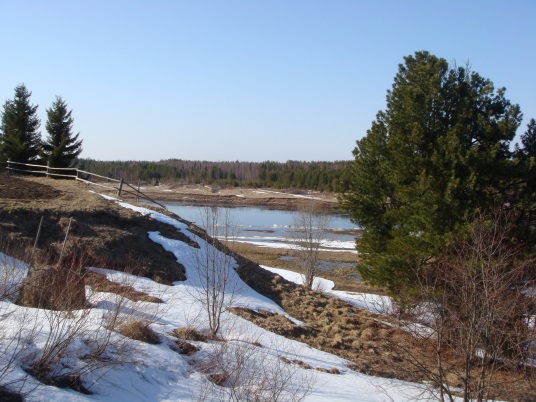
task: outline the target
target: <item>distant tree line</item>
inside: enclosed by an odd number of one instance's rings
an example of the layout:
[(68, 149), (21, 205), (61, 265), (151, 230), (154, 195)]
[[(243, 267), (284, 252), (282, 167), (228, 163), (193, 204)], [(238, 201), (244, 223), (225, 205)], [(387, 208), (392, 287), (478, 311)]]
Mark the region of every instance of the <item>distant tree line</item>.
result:
[[(14, 98), (6, 101), (3, 106), (0, 116), (0, 163), (4, 164), (8, 161), (35, 164), (47, 164), (52, 167), (61, 168), (73, 167), (76, 163), (78, 155), (82, 152), (82, 140), (78, 139), (79, 135), (72, 132), (73, 121), (72, 111), (68, 110), (67, 103), (58, 95), (47, 111), (47, 120), (45, 126), (48, 135), (43, 139), (39, 130), (41, 122), (37, 116), (37, 105), (30, 105), (30, 98), (31, 94), (23, 83), (15, 88)], [(22, 166), (16, 167), (23, 170)]]
[(279, 189), (296, 189), (326, 191), (340, 191), (346, 189), (349, 181), (348, 174), (349, 161), (327, 162), (306, 162), (298, 161), (276, 162), (271, 161), (259, 162), (215, 162), (172, 159), (155, 162), (139, 161), (98, 161), (90, 159), (80, 159), (81, 167), (94, 173), (113, 178), (122, 178), (130, 182), (142, 181), (155, 183), (160, 182), (178, 182), (182, 184), (215, 184), (225, 186), (240, 186), (267, 187)]

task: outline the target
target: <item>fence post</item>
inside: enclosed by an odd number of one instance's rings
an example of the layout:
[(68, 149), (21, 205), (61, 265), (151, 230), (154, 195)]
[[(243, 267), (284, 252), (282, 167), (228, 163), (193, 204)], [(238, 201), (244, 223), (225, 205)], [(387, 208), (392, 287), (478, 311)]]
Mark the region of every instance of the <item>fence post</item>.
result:
[(122, 188), (123, 184), (123, 177), (122, 179), (121, 177), (119, 186), (118, 190), (117, 197), (120, 197), (121, 195)]
[(49, 178), (49, 175), (50, 163), (51, 162), (47, 161), (47, 167), (46, 174), (46, 178)]
[(8, 176), (11, 176), (11, 168), (10, 164), (11, 162), (9, 158), (7, 161), (7, 164)]

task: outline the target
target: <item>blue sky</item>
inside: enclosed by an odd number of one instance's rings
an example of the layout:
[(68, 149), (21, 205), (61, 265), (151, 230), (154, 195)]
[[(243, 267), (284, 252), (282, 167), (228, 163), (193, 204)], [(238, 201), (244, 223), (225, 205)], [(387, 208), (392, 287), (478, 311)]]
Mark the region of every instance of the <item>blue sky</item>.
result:
[(141, 160), (180, 159), (261, 161), (266, 160), (351, 160), (355, 141), (365, 134), (377, 112), (385, 108), (385, 96), (404, 57), (421, 49), (459, 64), (471, 63), (473, 70), (492, 80), (496, 87), (507, 87), (506, 97), (521, 106), (525, 119), (518, 133), (523, 132), (529, 119), (536, 118), (536, 34), (534, 28), (536, 0), (493, 1), (446, 1), (271, 0), (109, 1), (0, 0), (0, 102), (12, 98), (15, 86), (23, 82), (32, 93), (31, 103), (38, 105), (43, 135), (47, 109), (59, 94), (73, 111), (75, 129), (85, 141), (82, 156), (100, 160)]

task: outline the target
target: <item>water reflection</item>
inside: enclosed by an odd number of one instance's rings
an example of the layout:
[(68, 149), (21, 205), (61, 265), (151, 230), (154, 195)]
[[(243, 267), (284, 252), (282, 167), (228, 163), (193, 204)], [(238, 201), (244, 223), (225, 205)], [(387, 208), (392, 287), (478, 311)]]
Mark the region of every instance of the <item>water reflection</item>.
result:
[[(264, 246), (288, 248), (291, 235), (294, 211), (277, 210), (253, 206), (222, 206), (218, 208), (231, 212), (233, 222), (237, 225), (237, 235), (236, 240)], [(350, 219), (348, 215), (340, 214), (331, 214), (330, 225), (327, 246), (332, 249), (353, 250), (355, 246), (355, 237), (359, 235), (359, 228)], [(165, 202), (166, 207), (172, 212), (189, 221), (200, 225), (202, 206), (179, 202)]]

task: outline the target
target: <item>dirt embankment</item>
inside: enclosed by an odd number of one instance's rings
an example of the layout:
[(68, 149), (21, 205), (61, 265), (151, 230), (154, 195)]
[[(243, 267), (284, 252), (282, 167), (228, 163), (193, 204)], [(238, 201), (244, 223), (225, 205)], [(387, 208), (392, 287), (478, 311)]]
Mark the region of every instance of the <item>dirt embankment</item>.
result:
[(111, 203), (82, 184), (74, 181), (62, 181), (40, 178), (23, 178), (0, 176), (0, 240), (5, 243), (13, 243), (33, 245), (42, 219), (43, 223), (37, 244), (38, 248), (54, 253), (59, 249), (64, 240), (70, 223), (67, 246), (84, 252), (87, 266), (97, 266), (133, 272), (166, 283), (184, 279), (184, 268), (178, 263), (173, 255), (164, 251), (162, 247), (148, 240), (147, 231), (159, 231), (167, 237), (188, 241), (180, 237), (180, 233), (166, 225)]

